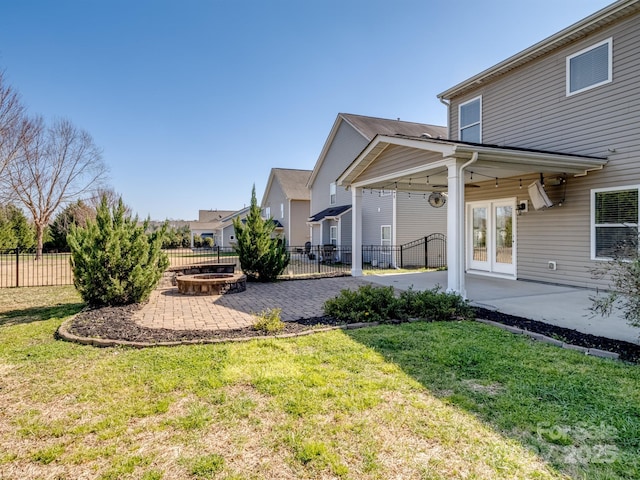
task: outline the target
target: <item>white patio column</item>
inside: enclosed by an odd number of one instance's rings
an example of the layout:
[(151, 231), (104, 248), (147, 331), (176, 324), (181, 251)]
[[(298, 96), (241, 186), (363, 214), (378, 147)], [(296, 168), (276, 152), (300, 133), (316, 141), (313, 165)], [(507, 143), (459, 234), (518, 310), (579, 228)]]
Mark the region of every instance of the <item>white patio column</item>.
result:
[(352, 187), (352, 246), (351, 259), (352, 265), (351, 274), (355, 277), (363, 276), (362, 269), (362, 188)]
[(460, 171), (464, 161), (457, 160), (453, 160), (448, 165), (448, 196), (447, 219), (447, 279), (448, 283), (447, 287), (447, 291), (457, 293), (466, 298), (464, 262), (464, 251), (465, 247), (464, 236), (464, 172)]

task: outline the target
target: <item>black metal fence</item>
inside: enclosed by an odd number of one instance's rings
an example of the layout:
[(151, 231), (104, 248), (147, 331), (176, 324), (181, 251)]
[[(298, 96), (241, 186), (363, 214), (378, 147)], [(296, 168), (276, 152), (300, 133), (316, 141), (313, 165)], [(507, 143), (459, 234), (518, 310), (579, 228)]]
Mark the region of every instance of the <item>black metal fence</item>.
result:
[[(35, 250), (0, 250), (0, 288), (16, 287), (72, 285), (73, 279), (69, 253), (45, 252), (37, 259)], [(437, 234), (400, 246), (362, 245), (362, 269), (368, 271), (420, 268), (439, 268), (446, 267), (446, 239), (444, 235)], [(290, 277), (316, 275), (337, 275), (350, 273), (352, 264), (352, 252), (351, 247), (329, 245), (311, 246), (289, 246), (290, 262), (282, 275)], [(220, 263), (234, 263), (239, 266), (239, 258), (231, 246), (193, 249), (187, 248), (165, 250), (170, 262), (170, 267), (176, 267)]]
[(447, 264), (446, 261), (446, 236), (442, 234), (433, 234), (403, 245), (397, 246), (363, 245), (362, 249), (363, 261), (363, 270), (388, 269), (393, 268), (412, 269), (423, 268), (432, 269), (445, 268)]
[(70, 253), (45, 252), (38, 258), (35, 250), (9, 249), (11, 250), (0, 250), (0, 288), (23, 286), (47, 286), (70, 285), (74, 283), (70, 265)]

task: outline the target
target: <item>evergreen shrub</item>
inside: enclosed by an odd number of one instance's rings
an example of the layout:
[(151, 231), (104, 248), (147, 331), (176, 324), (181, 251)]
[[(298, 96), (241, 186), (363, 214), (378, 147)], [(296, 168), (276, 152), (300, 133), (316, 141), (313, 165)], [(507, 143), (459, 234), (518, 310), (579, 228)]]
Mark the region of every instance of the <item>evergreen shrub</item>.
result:
[(252, 192), (251, 205), (247, 217), (243, 220), (238, 217), (234, 218), (233, 222), (236, 238), (235, 250), (238, 254), (241, 268), (247, 279), (252, 281), (269, 282), (274, 281), (282, 273), (289, 263), (290, 257), (284, 239), (274, 236), (275, 222), (271, 219), (262, 219), (261, 210), (257, 203), (254, 185)]
[(348, 322), (386, 322), (392, 320), (405, 320), (409, 318), (417, 318), (436, 321), (473, 318), (474, 310), (460, 295), (440, 291), (440, 286), (430, 290), (421, 291), (407, 290), (396, 297), (393, 287), (377, 287), (370, 285), (360, 286), (357, 291), (343, 290), (337, 297), (327, 300), (324, 305), (324, 314)]
[(74, 276), (74, 284), (85, 302), (91, 307), (113, 306), (131, 304), (146, 300), (157, 285), (163, 272), (169, 265), (168, 257), (160, 250), (166, 229), (166, 225), (149, 235), (144, 232), (148, 229), (148, 219), (142, 226), (138, 224), (138, 218), (128, 215), (121, 198), (111, 211), (104, 196), (97, 210), (95, 221), (90, 220), (84, 228), (72, 225), (67, 239), (71, 250), (71, 263)]

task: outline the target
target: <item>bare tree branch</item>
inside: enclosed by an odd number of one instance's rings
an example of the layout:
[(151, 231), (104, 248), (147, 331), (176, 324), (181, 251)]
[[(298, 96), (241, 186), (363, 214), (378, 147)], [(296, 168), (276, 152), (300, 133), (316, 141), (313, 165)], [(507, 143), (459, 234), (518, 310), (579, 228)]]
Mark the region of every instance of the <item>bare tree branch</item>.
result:
[(41, 254), (44, 229), (61, 206), (78, 199), (101, 187), (101, 183), (106, 175), (106, 168), (102, 160), (101, 153), (88, 133), (77, 128), (67, 120), (57, 120), (47, 128), (40, 117), (29, 121), (21, 141), (17, 156), (7, 167), (7, 178), (11, 189), (32, 215), (37, 237), (37, 258)]
[(20, 100), (18, 93), (10, 86), (5, 84), (3, 72), (0, 72), (0, 200), (9, 201), (12, 193), (6, 182), (5, 171), (9, 164), (17, 157), (25, 125), (25, 109)]

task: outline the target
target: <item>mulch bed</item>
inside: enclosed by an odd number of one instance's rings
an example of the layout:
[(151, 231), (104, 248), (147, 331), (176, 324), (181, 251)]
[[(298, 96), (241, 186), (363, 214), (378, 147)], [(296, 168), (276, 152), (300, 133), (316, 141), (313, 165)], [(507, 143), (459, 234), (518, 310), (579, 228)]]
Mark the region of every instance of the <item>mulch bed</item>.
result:
[[(84, 311), (76, 316), (69, 328), (70, 333), (81, 337), (154, 343), (165, 342), (194, 341), (213, 339), (233, 339), (260, 336), (271, 336), (271, 334), (248, 327), (231, 330), (180, 330), (148, 328), (140, 326), (131, 320), (134, 312), (142, 306), (137, 304), (120, 307), (109, 307)], [(558, 339), (570, 344), (618, 353), (622, 360), (640, 363), (640, 345), (625, 342), (583, 333), (574, 330), (481, 308), (475, 308), (477, 317), (512, 326)], [(343, 322), (331, 317), (322, 316), (286, 322), (282, 334), (296, 334), (313, 328), (343, 325)]]

